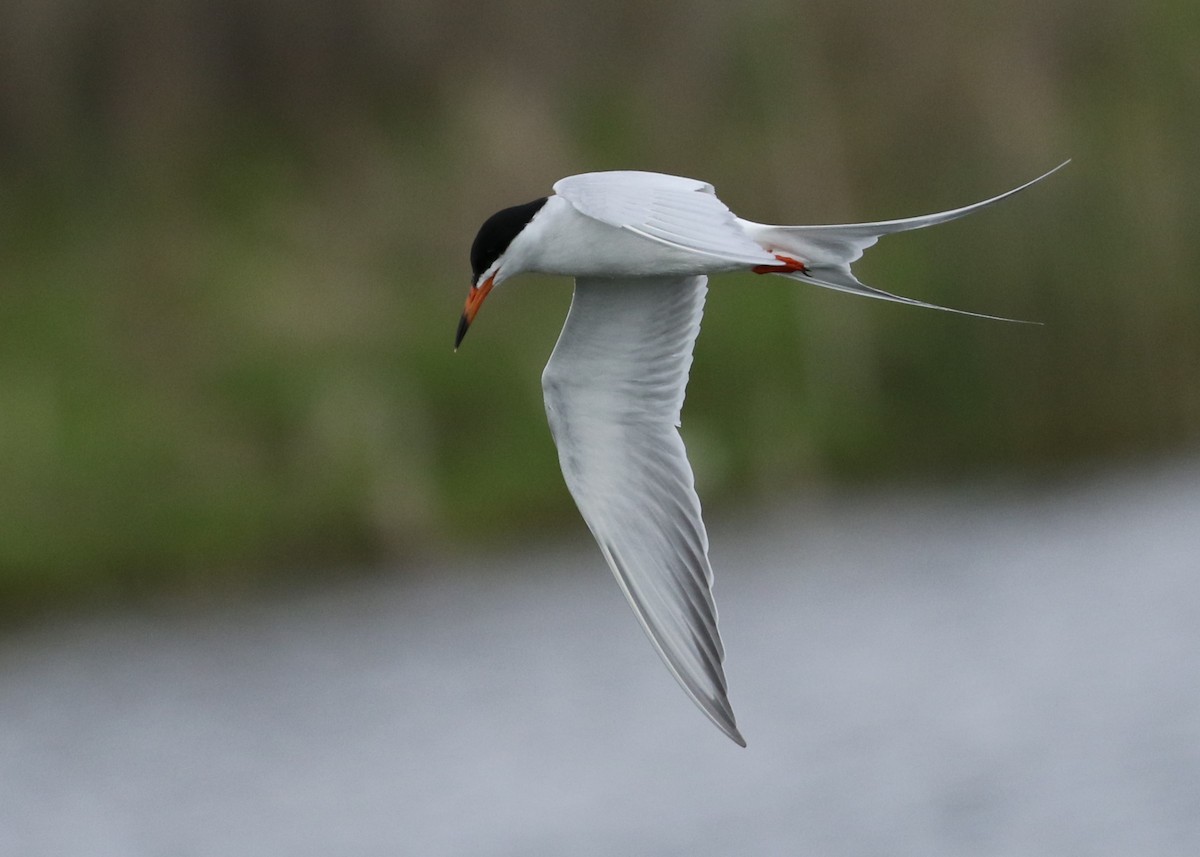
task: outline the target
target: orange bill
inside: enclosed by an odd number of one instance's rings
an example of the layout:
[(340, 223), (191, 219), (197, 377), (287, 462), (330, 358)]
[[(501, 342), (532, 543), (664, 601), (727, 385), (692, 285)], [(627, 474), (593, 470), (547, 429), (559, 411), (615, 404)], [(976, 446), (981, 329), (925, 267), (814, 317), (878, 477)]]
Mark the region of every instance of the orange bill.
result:
[(469, 292), (456, 334), (455, 345), (456, 351), (460, 344), (484, 300), (493, 287), (495, 274), (485, 280), (478, 286), (473, 286)]

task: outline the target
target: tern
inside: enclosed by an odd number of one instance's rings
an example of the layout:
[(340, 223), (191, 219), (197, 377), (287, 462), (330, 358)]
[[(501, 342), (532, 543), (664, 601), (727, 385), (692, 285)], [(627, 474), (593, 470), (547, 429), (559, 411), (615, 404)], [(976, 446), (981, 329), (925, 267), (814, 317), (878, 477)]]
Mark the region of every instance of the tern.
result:
[(884, 300), (990, 318), (896, 295), (859, 282), (850, 266), (882, 236), (948, 222), (994, 204), (1048, 177), (1070, 161), (1027, 183), (985, 201), (940, 213), (874, 223), (810, 226), (767, 225), (736, 217), (704, 181), (642, 171), (592, 172), (555, 182), (552, 195), (499, 211), (484, 222), (471, 247), (472, 282), (455, 338), (456, 351), (488, 294), (505, 281), (524, 272), (571, 276), (576, 280), (567, 319), (542, 376), (545, 407), (565, 482), (627, 600), (663, 661), (692, 700), (733, 742), (746, 747), (728, 698), (708, 554), (709, 544), (691, 469), (678, 426), (710, 274), (743, 271), (783, 276), (818, 286)]

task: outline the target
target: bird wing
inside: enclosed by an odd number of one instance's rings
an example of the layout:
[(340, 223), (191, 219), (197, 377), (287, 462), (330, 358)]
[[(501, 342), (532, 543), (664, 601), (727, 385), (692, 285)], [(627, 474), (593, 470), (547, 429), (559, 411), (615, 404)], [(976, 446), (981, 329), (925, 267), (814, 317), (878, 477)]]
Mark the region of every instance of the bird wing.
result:
[(716, 197), (713, 186), (702, 181), (650, 172), (628, 171), (613, 171), (582, 174), (562, 179), (552, 187), (556, 194), (565, 199), (579, 212), (593, 219), (667, 245), (728, 261), (754, 265), (775, 263), (774, 257), (746, 235), (727, 206)]
[(616, 279), (577, 278), (569, 315), (542, 378), (547, 415), (567, 485), (627, 599), (658, 652), (687, 693), (720, 729), (744, 747), (728, 698), (722, 663), (724, 656), (711, 589), (712, 571), (707, 557), (708, 543), (692, 473), (678, 428), (695, 338), (698, 334), (707, 289), (705, 276)]

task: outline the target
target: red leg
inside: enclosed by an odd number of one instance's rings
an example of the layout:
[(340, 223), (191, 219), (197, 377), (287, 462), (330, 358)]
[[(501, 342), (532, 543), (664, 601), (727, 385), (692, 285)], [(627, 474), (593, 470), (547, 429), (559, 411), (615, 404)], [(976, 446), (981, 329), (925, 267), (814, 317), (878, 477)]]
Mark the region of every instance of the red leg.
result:
[(774, 254), (776, 259), (781, 263), (778, 265), (759, 265), (752, 268), (753, 272), (759, 274), (782, 273), (793, 273), (797, 272), (808, 275), (808, 268), (804, 263), (796, 259), (786, 256), (778, 254)]

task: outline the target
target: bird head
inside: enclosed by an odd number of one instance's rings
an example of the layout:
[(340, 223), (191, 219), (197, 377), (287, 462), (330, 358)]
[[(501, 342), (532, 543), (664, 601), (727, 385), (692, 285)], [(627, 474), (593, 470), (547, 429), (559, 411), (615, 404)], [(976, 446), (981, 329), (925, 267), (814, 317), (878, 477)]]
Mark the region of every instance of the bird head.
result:
[(492, 289), (501, 282), (523, 270), (520, 260), (508, 251), (515, 240), (546, 203), (547, 197), (501, 210), (487, 219), (481, 227), (471, 247), (470, 258), (473, 273), (472, 282), (456, 334), (455, 349), (457, 349), (485, 299)]

